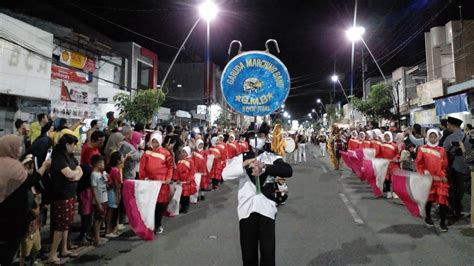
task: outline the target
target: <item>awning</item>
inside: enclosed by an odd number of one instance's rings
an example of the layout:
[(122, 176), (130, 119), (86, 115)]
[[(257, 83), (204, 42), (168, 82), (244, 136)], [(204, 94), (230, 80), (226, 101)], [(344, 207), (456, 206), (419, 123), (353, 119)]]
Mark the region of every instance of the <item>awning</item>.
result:
[(467, 112), (469, 111), (467, 99), (467, 94), (465, 93), (461, 93), (463, 94), (459, 94), (446, 97), (442, 98), (435, 99), (435, 103), (436, 113), (437, 116), (442, 116), (453, 113)]

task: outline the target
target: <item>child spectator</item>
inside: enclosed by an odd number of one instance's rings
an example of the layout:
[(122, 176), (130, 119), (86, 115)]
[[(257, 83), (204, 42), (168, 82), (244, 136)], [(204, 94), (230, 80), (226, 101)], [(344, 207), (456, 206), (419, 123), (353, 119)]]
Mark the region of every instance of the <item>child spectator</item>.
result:
[(118, 236), (118, 232), (117, 228), (118, 222), (118, 207), (121, 200), (122, 177), (121, 170), (123, 166), (124, 159), (120, 151), (116, 151), (111, 154), (107, 168), (108, 178), (107, 187), (108, 207), (108, 211), (106, 217), (106, 238), (114, 238)]
[[(28, 196), (29, 219), (30, 221), (27, 233), (21, 243), (20, 250), (20, 262), (19, 260), (21, 266), (25, 265), (25, 261), (29, 261), (29, 265), (34, 265), (36, 262), (36, 255), (40, 252), (41, 248), (41, 244), (40, 227), (41, 223), (40, 214), (40, 202), (41, 204), (40, 196), (33, 187), (31, 187)], [(27, 155), (22, 162), (29, 175), (32, 175), (34, 171), (34, 163), (32, 155)]]
[(91, 160), (92, 165), (93, 169), (91, 176), (91, 183), (93, 195), (93, 199), (95, 212), (94, 220), (94, 246), (100, 246), (106, 243), (105, 239), (100, 239), (100, 228), (104, 220), (107, 213), (107, 205), (108, 201), (107, 192), (107, 178), (103, 171), (105, 167), (104, 162), (104, 158), (100, 155), (94, 155)]

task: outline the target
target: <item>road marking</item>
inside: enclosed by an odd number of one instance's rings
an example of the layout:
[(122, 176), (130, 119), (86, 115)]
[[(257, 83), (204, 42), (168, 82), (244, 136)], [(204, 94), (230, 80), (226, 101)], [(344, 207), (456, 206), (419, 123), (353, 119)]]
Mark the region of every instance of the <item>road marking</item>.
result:
[(345, 194), (341, 193), (339, 193), (339, 195), (346, 206), (349, 212), (352, 216), (357, 225), (364, 225), (364, 223), (362, 219), (360, 217), (356, 211), (350, 204), (348, 199)]
[(328, 173), (327, 168), (323, 165), (321, 165), (321, 167), (324, 173)]

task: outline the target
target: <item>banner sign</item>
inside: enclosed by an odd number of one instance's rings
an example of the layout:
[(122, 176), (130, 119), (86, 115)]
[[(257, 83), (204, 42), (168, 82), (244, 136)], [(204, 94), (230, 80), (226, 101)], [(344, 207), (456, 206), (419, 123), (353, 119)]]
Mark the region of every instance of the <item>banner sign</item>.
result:
[(52, 65), (51, 70), (51, 77), (54, 79), (60, 79), (78, 83), (80, 83), (84, 84), (90, 81), (89, 79), (89, 75), (87, 74), (76, 71), (63, 67), (58, 66), (56, 65)]
[(278, 58), (268, 53), (261, 51), (248, 51), (240, 54), (233, 58), (225, 67), (221, 79), (221, 85), (222, 93), (227, 103), (236, 111), (244, 115), (251, 116), (262, 116), (269, 115), (280, 107), (284, 102), (289, 94), (290, 86), (290, 77), (286, 67)]
[(88, 57), (78, 52), (70, 51), (66, 50), (62, 50), (60, 56), (60, 62), (69, 66), (84, 70), (85, 71), (89, 72), (93, 72), (96, 70), (95, 63), (95, 59), (88, 58)]

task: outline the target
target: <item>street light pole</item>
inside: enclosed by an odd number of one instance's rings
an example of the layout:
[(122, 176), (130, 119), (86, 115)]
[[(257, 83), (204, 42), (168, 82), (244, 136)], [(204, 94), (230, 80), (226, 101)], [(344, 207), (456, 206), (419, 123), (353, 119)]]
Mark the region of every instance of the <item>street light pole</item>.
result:
[(190, 36), (198, 24), (200, 22), (201, 18), (198, 18), (187, 35), (185, 39), (181, 45), (177, 53), (171, 63), (160, 85), (160, 88), (163, 89), (168, 77), (170, 72), (176, 61), (179, 55), (183, 49)]
[[(208, 25), (209, 25), (210, 20), (214, 19), (218, 12), (218, 8), (212, 1), (208, 0), (206, 2), (202, 3), (199, 7), (199, 11), (200, 15), (199, 17), (194, 24), (181, 45), (171, 63), (159, 87), (163, 89), (171, 70), (175, 63), (179, 55), (184, 48), (184, 47), (190, 36), (194, 30), (201, 20), (203, 18), (207, 21)], [(209, 26), (208, 27), (208, 44), (209, 42)]]

